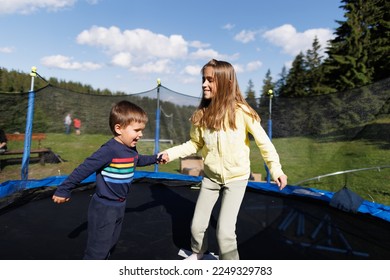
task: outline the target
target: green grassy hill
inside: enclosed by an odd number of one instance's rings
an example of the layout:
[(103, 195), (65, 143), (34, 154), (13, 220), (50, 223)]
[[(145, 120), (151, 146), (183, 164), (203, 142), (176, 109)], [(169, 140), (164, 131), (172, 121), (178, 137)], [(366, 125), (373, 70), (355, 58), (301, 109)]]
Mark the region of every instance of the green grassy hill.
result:
[[(374, 140), (360, 139), (352, 141), (343, 141), (321, 142), (305, 137), (272, 139), (274, 144), (279, 152), (283, 168), (289, 178), (289, 185), (303, 180), (330, 173), (346, 170), (389, 165), (390, 153), (390, 142), (382, 139)], [(104, 135), (67, 135), (50, 132), (42, 143), (44, 147), (49, 147), (66, 161), (58, 164), (46, 164), (42, 167), (39, 163), (29, 164), (29, 179), (35, 179), (45, 178), (49, 176), (70, 174), (72, 170), (111, 137)], [(389, 187), (390, 175), (390, 168), (386, 168), (379, 171), (375, 170), (350, 173), (343, 175), (333, 176), (311, 181), (302, 186), (323, 190), (336, 191), (346, 185), (365, 199), (383, 204), (390, 205), (390, 191)], [(262, 178), (266, 177), (264, 166), (258, 149), (252, 140), (251, 145), (251, 164), (253, 172), (262, 174)], [(20, 179), (20, 164), (6, 166), (0, 173), (0, 183), (9, 180)], [(159, 165), (159, 171), (177, 173), (179, 169), (179, 161), (177, 160), (165, 165)], [(137, 147), (140, 153), (145, 154), (153, 153), (155, 143), (147, 142), (140, 142)], [(23, 143), (19, 142), (9, 143), (9, 149), (23, 148)], [(164, 150), (172, 145), (165, 143), (160, 143), (160, 150)], [(139, 170), (154, 170), (154, 166), (139, 168)], [(33, 143), (32, 147), (34, 148), (37, 143)]]

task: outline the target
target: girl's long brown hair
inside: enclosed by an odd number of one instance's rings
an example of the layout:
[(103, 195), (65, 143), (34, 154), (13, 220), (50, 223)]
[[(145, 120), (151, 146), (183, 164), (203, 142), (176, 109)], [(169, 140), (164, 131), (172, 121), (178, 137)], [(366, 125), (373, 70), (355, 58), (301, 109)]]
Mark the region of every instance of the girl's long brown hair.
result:
[[(260, 119), (259, 115), (248, 104), (240, 91), (236, 76), (233, 66), (227, 62), (213, 59), (204, 65), (201, 71), (203, 77), (204, 72), (207, 67), (212, 67), (214, 71), (214, 79), (216, 83), (216, 91), (211, 99), (206, 99), (202, 97), (200, 104), (190, 119), (194, 125), (205, 127), (209, 129), (218, 130), (230, 128), (236, 130), (235, 115), (237, 108), (241, 106), (245, 108), (244, 112), (251, 116), (255, 120), (259, 121)], [(225, 120), (227, 117), (227, 124)]]

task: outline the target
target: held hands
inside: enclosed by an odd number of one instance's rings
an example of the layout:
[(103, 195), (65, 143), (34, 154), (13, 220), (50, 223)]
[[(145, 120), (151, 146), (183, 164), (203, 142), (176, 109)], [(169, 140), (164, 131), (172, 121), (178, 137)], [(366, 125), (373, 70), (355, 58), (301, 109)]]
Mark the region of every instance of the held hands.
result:
[(67, 202), (71, 199), (69, 198), (61, 197), (54, 195), (52, 197), (53, 202), (56, 203), (60, 204), (63, 203)]
[(159, 154), (158, 152), (157, 158), (157, 162), (160, 164), (167, 164), (169, 161), (169, 157), (167, 153), (165, 152), (160, 152)]
[(287, 176), (285, 175), (280, 176), (276, 181), (275, 181), (278, 186), (280, 191), (284, 189), (284, 188), (287, 184)]

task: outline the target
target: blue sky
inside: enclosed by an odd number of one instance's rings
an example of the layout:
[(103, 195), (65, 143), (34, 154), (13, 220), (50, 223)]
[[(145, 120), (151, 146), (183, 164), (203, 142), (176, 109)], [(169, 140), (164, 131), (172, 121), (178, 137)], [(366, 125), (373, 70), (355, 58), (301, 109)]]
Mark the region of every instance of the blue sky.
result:
[(195, 96), (201, 96), (201, 82), (200, 69), (211, 58), (228, 61), (234, 65), (242, 92), (246, 91), (250, 79), (253, 83), (258, 97), (267, 69), (271, 70), (273, 81), (277, 80), (283, 66), (289, 67), (297, 54), (310, 48), (315, 35), (324, 48), (338, 26), (335, 20), (344, 20), (340, 0), (274, 0), (270, 1), (256, 0), (227, 1), (223, 0), (159, 0), (0, 0), (0, 67), (28, 73), (32, 66), (36, 66), (39, 74), (46, 78), (55, 77), (61, 80), (79, 82), (96, 88), (135, 93), (146, 91), (155, 87), (157, 78), (161, 79), (163, 85), (175, 91)]

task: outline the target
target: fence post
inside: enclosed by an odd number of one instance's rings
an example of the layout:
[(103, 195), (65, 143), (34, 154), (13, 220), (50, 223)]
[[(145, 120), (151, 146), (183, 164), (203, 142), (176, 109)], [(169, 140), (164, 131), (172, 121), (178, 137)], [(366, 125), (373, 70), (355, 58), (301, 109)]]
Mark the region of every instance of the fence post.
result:
[[(160, 129), (160, 91), (161, 81), (159, 77), (157, 80), (157, 99), (156, 118), (155, 137), (155, 153), (156, 155), (159, 151), (159, 147)], [(158, 163), (156, 163), (154, 168), (154, 172), (158, 172)]]
[(31, 140), (32, 134), (33, 121), (34, 109), (34, 100), (35, 96), (34, 87), (34, 78), (36, 77), (37, 73), (36, 74), (37, 68), (33, 66), (30, 73), (31, 79), (31, 87), (29, 92), (28, 105), (28, 109), (26, 123), (25, 134), (24, 147), (24, 151), (22, 160), (21, 177), (22, 180), (28, 180), (28, 169), (30, 157)]

